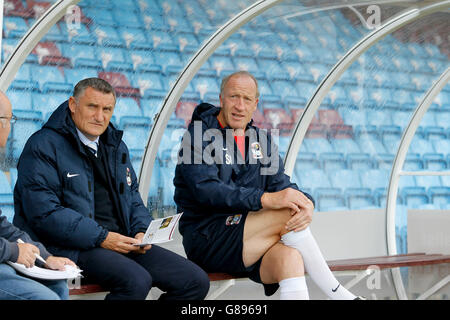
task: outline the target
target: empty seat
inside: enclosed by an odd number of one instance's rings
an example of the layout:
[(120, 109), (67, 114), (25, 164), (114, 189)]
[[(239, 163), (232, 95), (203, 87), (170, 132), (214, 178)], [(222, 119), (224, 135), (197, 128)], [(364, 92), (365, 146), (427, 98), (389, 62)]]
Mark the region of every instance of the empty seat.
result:
[(448, 139), (441, 139), (437, 140), (433, 140), (431, 141), (434, 148), (437, 153), (440, 153), (446, 155), (450, 154), (450, 140)]
[(302, 170), (319, 169), (321, 168), (321, 164), (317, 157), (315, 153), (303, 151), (298, 153), (296, 161), (295, 170)]
[(361, 171), (360, 175), (362, 184), (363, 187), (372, 189), (374, 191), (378, 189), (380, 189), (385, 190), (387, 187), (389, 183), (390, 173), (390, 171), (386, 169), (369, 169), (371, 170)]
[(348, 153), (346, 157), (346, 160), (347, 168), (353, 170), (360, 170), (358, 171), (369, 170), (375, 168), (374, 162), (373, 161), (370, 155), (366, 153)]
[(360, 178), (357, 172), (352, 170), (346, 169), (339, 169), (341, 170), (331, 171), (328, 173), (333, 187), (338, 188), (344, 190), (348, 188), (362, 187), (361, 183)]
[(293, 125), (293, 120), (292, 116), (287, 113), (284, 109), (278, 108), (274, 109), (276, 108), (270, 109), (268, 108), (263, 110), (263, 113), (265, 118), (267, 122), (271, 124), (273, 130), (274, 129), (278, 129), (283, 132), (285, 132), (291, 130)]
[(424, 138), (430, 140), (435, 139), (442, 140), (440, 139), (444, 140), (447, 138), (447, 134), (444, 128), (445, 127), (433, 126), (426, 126), (424, 129)]
[(421, 186), (426, 188), (427, 190), (431, 187), (437, 187), (441, 186), (441, 180), (439, 176), (416, 176), (415, 178), (417, 186)]
[(314, 193), (314, 197), (316, 202), (318, 212), (319, 211), (331, 211), (348, 210), (345, 199), (340, 189), (336, 188), (316, 188)]
[(4, 33), (6, 38), (20, 38), (27, 32), (29, 28), (25, 19), (20, 17), (11, 17), (5, 16), (3, 23), (4, 27)]
[(102, 25), (96, 24), (98, 25), (93, 26), (92, 29), (92, 34), (96, 37), (96, 41), (98, 45), (106, 47), (121, 47), (125, 46), (125, 43), (122, 38), (119, 34), (116, 28), (110, 26)]
[(443, 154), (437, 153), (427, 153), (423, 155), (423, 160), (425, 169), (434, 171), (445, 170), (447, 169), (447, 162)]
[(296, 167), (296, 173), (301, 183), (310, 188), (314, 190), (314, 189), (319, 188), (327, 188), (332, 187), (332, 186), (328, 177), (325, 172), (321, 169), (304, 170), (301, 168)]
[(65, 83), (65, 79), (64, 76), (58, 68), (59, 67), (52, 66), (48, 66), (35, 65), (31, 66), (31, 76), (32, 80), (37, 81), (39, 85), (39, 89), (42, 90), (44, 86), (45, 83), (50, 82)]
[(430, 141), (420, 138), (417, 137), (417, 134), (413, 139), (410, 145), (409, 151), (408, 152), (418, 153), (422, 155), (425, 153), (433, 153), (435, 152), (432, 144)]
[(236, 69), (251, 72), (257, 72), (261, 69), (260, 68), (254, 58), (236, 57), (233, 59)]
[(368, 153), (372, 155), (389, 153), (382, 144), (379, 140), (367, 137), (366, 138), (362, 138), (358, 139), (359, 146), (362, 152), (364, 153)]
[(292, 85), (290, 81), (284, 80), (272, 80), (271, 83), (272, 90), (278, 95), (279, 95), (283, 98), (289, 96), (298, 96), (298, 94), (296, 88)]
[(418, 171), (424, 169), (424, 163), (420, 154), (414, 153), (408, 153), (405, 158), (405, 160), (403, 166), (403, 170), (410, 171)]
[(116, 106), (115, 106), (114, 110), (114, 114), (116, 118), (116, 123), (120, 123), (121, 118), (125, 116), (133, 116), (140, 117), (143, 115), (141, 110), (137, 102), (132, 98), (117, 98)]
[(442, 187), (430, 187), (428, 191), (429, 197), (430, 202), (437, 206), (443, 208), (449, 204), (450, 204), (450, 187), (440, 186)]
[(134, 74), (132, 80), (131, 85), (136, 88), (139, 88), (140, 95), (145, 98), (148, 97), (149, 90), (162, 90), (164, 89), (162, 80), (161, 75), (156, 72), (152, 73), (138, 73)]
[(64, 71), (67, 83), (73, 86), (74, 86), (80, 81), (87, 78), (95, 77), (99, 76), (97, 71), (93, 69), (81, 68), (82, 69), (76, 68), (72, 69), (66, 68)]
[(122, 140), (127, 144), (128, 149), (144, 149), (147, 142), (150, 130), (152, 125), (152, 121), (150, 118), (146, 117), (122, 116), (120, 120), (120, 124), (119, 127), (124, 131)]
[(322, 153), (327, 152), (335, 152), (335, 151), (330, 143), (327, 139), (323, 138), (304, 138), (303, 142), (308, 151), (316, 153), (317, 156)]
[(37, 93), (33, 93), (32, 98), (33, 96), (33, 108), (34, 110), (42, 112), (44, 120), (48, 119), (49, 113), (53, 112), (58, 106), (68, 99), (68, 95), (63, 93), (53, 93), (49, 94)]
[(355, 210), (362, 209), (366, 209), (373, 208), (377, 207), (377, 202), (370, 188), (349, 188), (345, 190), (345, 195), (347, 202), (347, 206), (351, 209)]
[(429, 202), (429, 198), (424, 187), (406, 187), (401, 190), (401, 195), (403, 199), (404, 204), (407, 206), (412, 208), (416, 208), (422, 205), (430, 203)]
[(326, 153), (321, 153), (319, 156), (322, 166), (323, 169), (329, 172), (332, 171), (336, 170), (347, 169), (346, 163), (345, 160), (344, 155), (343, 153), (333, 152), (334, 153), (324, 152)]
[(357, 143), (352, 139), (347, 138), (345, 139), (334, 139), (330, 140), (332, 145), (337, 152), (341, 152), (345, 154), (355, 153), (359, 153), (361, 152), (359, 147)]
[(14, 159), (18, 159), (22, 151), (25, 144), (30, 136), (35, 132), (41, 128), (43, 121), (42, 122), (43, 117), (41, 112), (35, 111), (23, 110), (19, 110), (15, 109), (14, 113), (17, 117), (17, 121), (11, 129), (11, 138), (10, 136), (12, 150), (11, 151), (11, 155)]

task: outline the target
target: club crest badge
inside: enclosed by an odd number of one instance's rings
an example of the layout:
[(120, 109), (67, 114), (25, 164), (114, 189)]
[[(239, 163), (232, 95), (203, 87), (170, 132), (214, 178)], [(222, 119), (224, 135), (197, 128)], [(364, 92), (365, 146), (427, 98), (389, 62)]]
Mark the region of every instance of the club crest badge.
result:
[(262, 159), (263, 157), (261, 150), (260, 144), (257, 142), (255, 142), (251, 144), (251, 149), (252, 155), (254, 159)]
[(233, 216), (228, 216), (226, 220), (226, 225), (229, 226), (234, 224), (238, 225), (242, 217), (242, 214), (237, 214)]
[(126, 179), (128, 186), (131, 186), (132, 181), (131, 179), (131, 175), (130, 170), (127, 166)]

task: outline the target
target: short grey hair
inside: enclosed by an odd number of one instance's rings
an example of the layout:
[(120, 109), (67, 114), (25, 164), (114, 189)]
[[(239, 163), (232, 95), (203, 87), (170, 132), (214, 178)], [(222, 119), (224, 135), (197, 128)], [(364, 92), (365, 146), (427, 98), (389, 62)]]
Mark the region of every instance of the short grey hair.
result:
[(104, 80), (100, 78), (94, 78), (96, 77), (92, 78), (87, 78), (80, 81), (75, 85), (73, 93), (73, 97), (78, 101), (78, 99), (84, 92), (86, 88), (90, 87), (94, 89), (103, 93), (107, 94), (111, 93), (114, 97), (115, 100), (116, 98), (116, 94), (114, 89), (111, 85), (111, 84)]
[(247, 71), (241, 70), (228, 75), (223, 78), (221, 83), (220, 90), (220, 95), (222, 96), (223, 91), (227, 83), (232, 77), (237, 76), (247, 76), (251, 78), (255, 83), (256, 87), (256, 98), (259, 98), (260, 92), (259, 94), (259, 89), (257, 80), (256, 79), (251, 73)]

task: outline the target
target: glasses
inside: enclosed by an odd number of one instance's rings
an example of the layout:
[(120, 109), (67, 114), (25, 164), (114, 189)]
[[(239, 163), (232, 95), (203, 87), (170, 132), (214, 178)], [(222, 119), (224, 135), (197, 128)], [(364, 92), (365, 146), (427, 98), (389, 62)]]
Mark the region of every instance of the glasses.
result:
[(12, 114), (11, 117), (0, 117), (0, 119), (4, 119), (9, 120), (10, 123), (13, 124), (16, 122), (17, 118), (16, 116)]

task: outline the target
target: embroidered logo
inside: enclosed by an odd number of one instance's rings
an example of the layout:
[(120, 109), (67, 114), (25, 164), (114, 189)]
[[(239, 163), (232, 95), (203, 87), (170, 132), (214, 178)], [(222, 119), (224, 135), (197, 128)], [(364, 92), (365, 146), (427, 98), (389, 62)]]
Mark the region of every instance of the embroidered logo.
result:
[(131, 179), (131, 175), (130, 170), (127, 166), (126, 178), (128, 186), (131, 186), (132, 181)]
[(237, 214), (233, 216), (228, 216), (226, 220), (226, 225), (229, 226), (234, 224), (238, 225), (241, 219), (242, 215), (243, 214)]
[(263, 157), (261, 150), (260, 144), (257, 142), (255, 142), (251, 144), (251, 149), (253, 158), (256, 159), (262, 159)]

